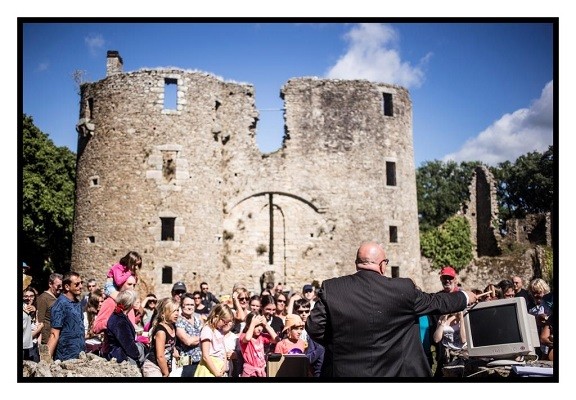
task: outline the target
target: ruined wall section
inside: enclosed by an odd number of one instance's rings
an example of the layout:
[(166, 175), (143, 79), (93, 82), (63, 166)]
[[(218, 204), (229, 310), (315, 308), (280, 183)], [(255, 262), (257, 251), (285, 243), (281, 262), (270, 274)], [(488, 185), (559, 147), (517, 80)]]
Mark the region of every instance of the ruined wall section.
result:
[[(225, 262), (242, 275), (242, 280), (249, 283), (257, 281), (262, 272), (271, 271), (289, 286), (297, 287), (303, 282), (317, 281), (354, 272), (354, 255), (359, 243), (365, 240), (377, 240), (384, 243), (391, 261), (388, 272), (394, 267), (398, 267), (398, 275), (420, 281), (419, 244), (411, 117), (412, 107), (407, 91), (397, 86), (376, 84), (365, 81), (345, 81), (300, 78), (289, 80), (281, 90), (285, 103), (287, 136), (281, 149), (269, 155), (252, 157), (254, 170), (230, 176), (236, 197), (228, 203), (228, 217), (225, 229), (226, 245), (230, 253)], [(385, 116), (383, 109), (383, 92), (393, 95), (393, 116)], [(394, 163), (397, 185), (386, 184), (386, 161)], [(229, 167), (239, 172), (244, 163), (231, 156)], [(397, 227), (397, 242), (390, 244), (390, 226)], [(275, 242), (270, 245), (268, 232), (272, 228)], [(270, 203), (274, 214), (270, 217)], [(275, 226), (268, 226), (272, 218)], [(275, 250), (270, 257), (270, 246)], [(253, 174), (248, 180), (245, 174)], [(236, 150), (236, 146), (225, 148)]]
[(473, 173), (469, 188), (470, 195), (469, 199), (463, 206), (461, 212), (469, 221), (471, 232), (471, 238), (474, 248), (474, 257), (491, 257), (501, 255), (500, 244), (502, 239), (498, 227), (498, 208), (496, 188), (496, 183), (492, 174), (486, 166), (478, 166)]

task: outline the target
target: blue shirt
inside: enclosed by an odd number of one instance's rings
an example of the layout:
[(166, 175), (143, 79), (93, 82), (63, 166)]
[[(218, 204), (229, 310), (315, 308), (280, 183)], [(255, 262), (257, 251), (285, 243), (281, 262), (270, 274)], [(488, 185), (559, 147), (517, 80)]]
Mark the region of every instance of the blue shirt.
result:
[(72, 301), (62, 294), (55, 301), (51, 309), (51, 327), (60, 330), (60, 334), (54, 355), (54, 359), (64, 361), (70, 359), (75, 359), (79, 357), (80, 352), (85, 351), (85, 340), (84, 336), (85, 330), (80, 301)]
[[(179, 317), (176, 324), (176, 328), (183, 328), (188, 335), (193, 336), (199, 336), (202, 328), (202, 322), (197, 314), (193, 314), (194, 323), (192, 324), (188, 321), (182, 317)], [(202, 356), (200, 344), (190, 347), (185, 345), (178, 340), (177, 341), (177, 347), (181, 355), (184, 354), (191, 356), (191, 360), (194, 362), (199, 362)]]

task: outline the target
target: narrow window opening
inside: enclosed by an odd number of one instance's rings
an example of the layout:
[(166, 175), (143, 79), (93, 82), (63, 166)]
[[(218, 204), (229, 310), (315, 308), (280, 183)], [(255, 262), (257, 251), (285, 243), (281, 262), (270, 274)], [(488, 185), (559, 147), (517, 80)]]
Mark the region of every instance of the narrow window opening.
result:
[(169, 217), (163, 217), (165, 218), (161, 218), (162, 225), (161, 230), (161, 240), (164, 241), (174, 241), (175, 223), (175, 219), (177, 218)]
[(396, 163), (394, 162), (386, 162), (386, 185), (389, 186), (396, 186)]
[(398, 278), (400, 276), (399, 271), (399, 266), (392, 266), (391, 269), (391, 274), (392, 278)]
[(398, 230), (396, 226), (390, 226), (389, 229), (389, 234), (390, 242), (393, 243), (397, 243), (398, 241)]
[(178, 87), (177, 83), (177, 79), (171, 78), (165, 78), (164, 93), (164, 109), (169, 110), (177, 110), (177, 91)]
[(173, 279), (172, 277), (172, 273), (173, 273), (172, 267), (168, 266), (166, 266), (162, 268), (162, 283), (165, 284), (171, 284)]
[(87, 104), (88, 106), (86, 112), (86, 119), (88, 120), (92, 119), (93, 115), (93, 110), (94, 102), (93, 98), (88, 98)]
[(383, 93), (383, 111), (385, 116), (393, 116), (393, 107), (392, 94), (387, 93)]
[(98, 186), (99, 184), (99, 178), (97, 177), (93, 177), (90, 182), (91, 186)]
[(88, 243), (95, 243), (95, 236), (88, 236)]

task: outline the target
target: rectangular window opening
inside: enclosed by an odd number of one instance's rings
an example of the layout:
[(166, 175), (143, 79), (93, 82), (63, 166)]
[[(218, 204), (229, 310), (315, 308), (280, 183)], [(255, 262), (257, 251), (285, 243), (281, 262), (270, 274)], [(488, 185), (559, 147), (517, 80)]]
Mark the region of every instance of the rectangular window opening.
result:
[(386, 185), (389, 186), (396, 186), (397, 182), (396, 181), (396, 163), (394, 162), (388, 162), (387, 160), (386, 165)]
[(161, 218), (162, 225), (161, 230), (161, 240), (164, 241), (174, 241), (175, 223), (175, 219), (177, 218), (171, 217), (163, 217), (165, 218)]
[(389, 229), (389, 237), (390, 243), (397, 243), (398, 241), (398, 230), (396, 226), (390, 226)]
[(393, 107), (392, 94), (387, 93), (383, 93), (383, 111), (385, 116), (393, 116)]
[(172, 276), (173, 272), (173, 271), (172, 267), (168, 266), (164, 266), (162, 269), (162, 284), (171, 284), (173, 280)]
[(165, 81), (164, 90), (164, 110), (177, 110), (177, 91), (178, 87), (177, 83), (177, 79), (171, 78), (165, 78), (164, 83)]

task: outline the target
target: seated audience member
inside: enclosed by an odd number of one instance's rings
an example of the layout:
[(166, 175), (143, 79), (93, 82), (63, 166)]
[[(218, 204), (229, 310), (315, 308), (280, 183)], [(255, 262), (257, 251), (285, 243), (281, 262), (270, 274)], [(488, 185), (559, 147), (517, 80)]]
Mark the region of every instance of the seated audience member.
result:
[(107, 321), (107, 328), (105, 333), (109, 347), (109, 351), (106, 358), (109, 360), (115, 359), (119, 363), (127, 361), (131, 364), (141, 367), (145, 357), (145, 346), (141, 343), (136, 341), (136, 332), (134, 324), (128, 318), (127, 314), (132, 309), (137, 297), (136, 291), (131, 290), (126, 290), (118, 293), (116, 297), (116, 306), (112, 314)]
[(521, 277), (516, 275), (512, 277), (512, 281), (514, 286), (515, 293), (515, 297), (524, 297), (526, 302), (527, 310), (529, 310), (533, 307), (535, 306), (534, 300), (528, 290), (524, 289), (523, 285), (523, 281)]

